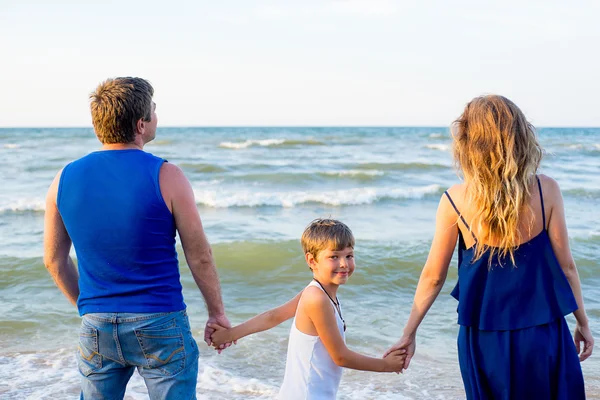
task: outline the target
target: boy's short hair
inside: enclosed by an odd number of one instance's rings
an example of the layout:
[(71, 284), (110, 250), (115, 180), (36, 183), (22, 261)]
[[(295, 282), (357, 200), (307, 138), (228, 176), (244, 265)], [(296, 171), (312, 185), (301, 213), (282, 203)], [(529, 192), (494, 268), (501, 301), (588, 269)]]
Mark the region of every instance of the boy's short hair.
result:
[(307, 226), (302, 235), (301, 242), (304, 254), (308, 253), (312, 254), (315, 259), (317, 259), (318, 253), (323, 250), (329, 249), (337, 251), (342, 250), (348, 247), (354, 248), (355, 240), (352, 232), (347, 225), (337, 220), (331, 219), (315, 219)]

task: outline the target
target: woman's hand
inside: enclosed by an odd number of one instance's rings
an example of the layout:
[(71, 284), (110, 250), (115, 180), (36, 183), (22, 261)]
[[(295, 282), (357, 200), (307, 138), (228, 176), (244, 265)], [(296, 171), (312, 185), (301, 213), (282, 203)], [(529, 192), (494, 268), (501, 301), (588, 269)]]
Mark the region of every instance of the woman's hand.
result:
[(385, 364), (386, 364), (384, 372), (392, 372), (401, 373), (404, 368), (404, 363), (406, 356), (406, 349), (399, 349), (394, 351), (393, 351), (388, 354), (384, 357)]
[[(577, 323), (574, 333), (574, 340), (577, 351), (580, 361), (584, 361), (592, 354), (594, 343), (594, 339), (591, 332), (589, 326), (582, 326)], [(582, 352), (581, 345), (583, 341), (583, 350)]]
[(400, 338), (400, 340), (386, 351), (383, 357), (387, 357), (391, 353), (397, 350), (402, 349), (406, 349), (406, 356), (402, 370), (406, 370), (409, 366), (411, 360), (415, 353), (416, 347), (416, 335), (405, 335)]

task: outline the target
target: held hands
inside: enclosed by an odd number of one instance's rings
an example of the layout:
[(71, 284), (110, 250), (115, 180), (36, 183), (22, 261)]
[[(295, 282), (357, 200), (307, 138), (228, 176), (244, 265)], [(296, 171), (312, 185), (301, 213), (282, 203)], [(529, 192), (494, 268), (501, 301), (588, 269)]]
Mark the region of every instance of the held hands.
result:
[(404, 367), (404, 363), (406, 356), (406, 349), (398, 349), (388, 353), (384, 357), (385, 367), (384, 372), (392, 372), (401, 373)]
[(416, 335), (405, 335), (400, 338), (400, 340), (386, 351), (383, 358), (387, 358), (387, 357), (400, 349), (406, 350), (404, 361), (400, 372), (402, 372), (408, 368), (411, 360), (414, 355), (416, 348)]
[[(594, 343), (594, 339), (591, 332), (589, 326), (582, 326), (577, 324), (575, 329), (574, 336), (574, 340), (577, 351), (580, 361), (584, 361), (592, 354)], [(583, 341), (583, 350), (582, 352), (581, 345)]]
[(210, 338), (211, 344), (220, 354), (223, 349), (231, 345), (232, 341), (235, 345), (237, 341), (232, 338), (231, 329), (222, 326), (217, 324), (209, 323), (208, 325), (213, 331)]
[[(219, 315), (210, 316), (205, 327), (204, 336), (204, 340), (209, 346), (214, 345), (212, 339), (212, 335), (215, 333), (216, 329), (215, 327), (219, 327), (222, 329), (226, 329), (231, 328), (231, 325), (227, 318), (224, 314)], [(231, 341), (226, 342), (221, 342), (218, 346), (214, 346), (219, 353), (223, 350), (232, 345)]]

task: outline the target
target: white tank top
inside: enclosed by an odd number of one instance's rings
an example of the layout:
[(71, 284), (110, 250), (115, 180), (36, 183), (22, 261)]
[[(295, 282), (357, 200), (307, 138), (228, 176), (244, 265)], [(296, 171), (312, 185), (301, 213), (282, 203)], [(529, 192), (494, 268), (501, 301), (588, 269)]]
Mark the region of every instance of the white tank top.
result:
[[(294, 318), (290, 332), (289, 339), (284, 379), (278, 396), (279, 400), (324, 400), (335, 399), (342, 375), (342, 367), (335, 364), (326, 349), (319, 336), (314, 336), (303, 333), (296, 328), (296, 318)], [(340, 333), (345, 343), (344, 324), (333, 303), (332, 305)], [(306, 287), (313, 286), (323, 290), (317, 282), (313, 281)]]

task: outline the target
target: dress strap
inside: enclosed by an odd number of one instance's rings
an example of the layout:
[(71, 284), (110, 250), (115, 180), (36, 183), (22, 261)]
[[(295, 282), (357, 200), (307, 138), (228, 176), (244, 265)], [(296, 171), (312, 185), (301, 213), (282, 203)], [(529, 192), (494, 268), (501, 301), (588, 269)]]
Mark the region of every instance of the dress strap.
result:
[(458, 209), (452, 199), (448, 192), (449, 191), (444, 191), (445, 194), (453, 207), (463, 223), (467, 228), (471, 234), (475, 242), (476, 243), (477, 243), (477, 239), (476, 237)]
[(541, 208), (543, 221), (543, 229), (546, 230), (546, 222), (544, 204), (543, 195), (541, 183), (539, 178), (540, 177), (536, 175), (539, 191), (541, 204)]

